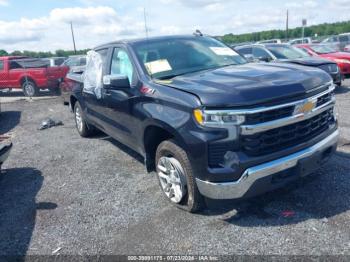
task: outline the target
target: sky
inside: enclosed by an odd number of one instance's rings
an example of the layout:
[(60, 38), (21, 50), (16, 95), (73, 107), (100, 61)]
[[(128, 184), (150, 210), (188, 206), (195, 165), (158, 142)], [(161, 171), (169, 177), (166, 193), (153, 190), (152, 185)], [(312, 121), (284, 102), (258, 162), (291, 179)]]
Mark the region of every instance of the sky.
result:
[(178, 34), (190, 34), (199, 28), (204, 34), (215, 35), (221, 35), (229, 33), (238, 34), (274, 29), (285, 29), (286, 9), (290, 12), (290, 27), (293, 28), (301, 25), (302, 18), (306, 18), (309, 25), (350, 20), (350, 0), (291, 0), (287, 1), (275, 0), (138, 0), (0, 0), (0, 48), (9, 51), (19, 50), (48, 51), (54, 51), (58, 49), (72, 50), (73, 46), (70, 31), (70, 22), (73, 21), (77, 47), (79, 49), (91, 48), (102, 43), (123, 39), (145, 37), (144, 14), (145, 7), (147, 24), (150, 36)]

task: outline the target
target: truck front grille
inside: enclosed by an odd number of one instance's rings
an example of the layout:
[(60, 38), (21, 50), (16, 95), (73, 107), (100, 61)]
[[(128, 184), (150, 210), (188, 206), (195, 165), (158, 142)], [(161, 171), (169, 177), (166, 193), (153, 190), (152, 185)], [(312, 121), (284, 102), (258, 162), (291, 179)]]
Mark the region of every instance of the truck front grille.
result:
[[(273, 153), (307, 141), (317, 136), (328, 129), (335, 121), (333, 114), (333, 107), (309, 119), (293, 124), (251, 135), (242, 135), (242, 149), (247, 155), (256, 156)], [(319, 103), (323, 103), (322, 99)]]
[[(266, 122), (276, 120), (287, 117), (292, 116), (295, 107), (296, 106), (292, 105), (291, 106), (285, 107), (280, 108), (262, 112), (251, 114), (246, 115), (246, 119), (245, 124), (250, 125), (252, 125)], [(319, 107), (331, 101), (332, 97), (334, 94), (334, 92), (330, 92), (318, 98), (317, 99), (317, 103), (316, 107)]]
[(290, 107), (286, 107), (258, 113), (250, 114), (246, 116), (246, 124), (252, 125), (255, 124), (271, 121), (279, 119), (290, 116), (292, 115), (294, 110), (294, 106), (288, 106)]

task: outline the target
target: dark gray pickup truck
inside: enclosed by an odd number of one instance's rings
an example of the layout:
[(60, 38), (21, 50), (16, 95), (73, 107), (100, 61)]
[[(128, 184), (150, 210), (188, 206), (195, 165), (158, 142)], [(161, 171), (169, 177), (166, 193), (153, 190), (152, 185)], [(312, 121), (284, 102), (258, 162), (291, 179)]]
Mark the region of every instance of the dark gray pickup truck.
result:
[[(156, 170), (161, 190), (169, 201), (191, 213), (205, 207), (205, 197), (215, 199), (232, 199), (253, 196), (282, 186), (291, 181), (314, 172), (336, 149), (338, 135), (336, 118), (334, 114), (334, 85), (329, 75), (320, 69), (283, 63), (265, 64), (247, 64), (245, 59), (222, 43), (212, 38), (203, 36), (171, 36), (109, 43), (95, 48), (93, 52), (95, 60), (88, 58), (85, 76), (94, 79), (100, 77), (95, 86), (87, 87), (78, 82), (74, 85), (70, 98), (70, 105), (74, 112), (77, 129), (81, 136), (87, 137), (99, 129), (136, 151), (143, 157), (148, 171)], [(90, 68), (90, 61), (102, 65), (102, 71), (97, 72)]]

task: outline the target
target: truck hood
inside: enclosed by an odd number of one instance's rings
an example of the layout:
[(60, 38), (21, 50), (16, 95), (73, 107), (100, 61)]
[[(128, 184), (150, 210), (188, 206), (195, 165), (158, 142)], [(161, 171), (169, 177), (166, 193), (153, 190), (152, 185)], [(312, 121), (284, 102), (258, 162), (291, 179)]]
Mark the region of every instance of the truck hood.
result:
[(305, 58), (293, 59), (289, 59), (279, 60), (282, 62), (292, 63), (307, 66), (316, 66), (314, 67), (320, 66), (326, 64), (335, 63), (332, 61), (328, 60), (324, 58), (314, 57), (309, 57)]
[(167, 81), (159, 81), (158, 83), (188, 92), (196, 95), (205, 106), (212, 107), (247, 106), (268, 103), (280, 102), (291, 98), (305, 96), (307, 92), (326, 83), (331, 81), (330, 75), (318, 69), (285, 63), (264, 63), (254, 64), (249, 64), (231, 66), (218, 69), (179, 76)]

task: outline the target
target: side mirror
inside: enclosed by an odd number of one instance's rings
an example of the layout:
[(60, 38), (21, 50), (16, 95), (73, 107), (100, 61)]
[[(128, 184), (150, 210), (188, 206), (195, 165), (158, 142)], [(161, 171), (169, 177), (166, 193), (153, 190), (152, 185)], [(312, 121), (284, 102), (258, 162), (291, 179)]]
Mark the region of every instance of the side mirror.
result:
[(125, 88), (129, 88), (131, 87), (130, 84), (128, 77), (123, 75), (107, 75), (103, 77), (103, 82), (104, 88), (109, 89), (116, 89)]
[(258, 60), (265, 62), (270, 62), (271, 60), (271, 58), (266, 56), (267, 57), (259, 57)]

